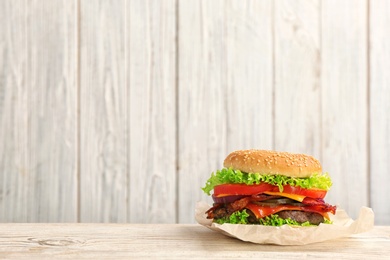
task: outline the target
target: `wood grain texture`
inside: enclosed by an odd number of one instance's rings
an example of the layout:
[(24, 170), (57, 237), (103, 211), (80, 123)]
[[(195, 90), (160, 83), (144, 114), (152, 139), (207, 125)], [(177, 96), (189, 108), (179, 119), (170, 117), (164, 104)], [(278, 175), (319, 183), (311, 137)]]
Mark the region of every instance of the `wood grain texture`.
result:
[(129, 148), (129, 182), (128, 221), (135, 223), (175, 223), (177, 214), (176, 201), (176, 93), (176, 4), (175, 0), (163, 1), (151, 1), (135, 0), (127, 3), (126, 8), (126, 53), (128, 96), (129, 103), (127, 109), (129, 113), (129, 139), (126, 144)]
[(322, 18), (322, 90), (323, 168), (330, 173), (334, 184), (328, 195), (328, 201), (345, 209), (352, 217), (356, 217), (361, 206), (368, 206), (368, 157), (367, 124), (368, 120), (367, 89), (367, 1), (322, 1)]
[(267, 149), (272, 149), (272, 17), (264, 15), (272, 11), (270, 1), (184, 1), (179, 3), (179, 121), (179, 150), (178, 154), (179, 166), (179, 223), (194, 222), (193, 211), (196, 200), (210, 200), (201, 190), (211, 173), (221, 168), (224, 159), (231, 150), (257, 147)]
[(225, 1), (226, 25), (226, 76), (227, 80), (225, 96), (226, 108), (224, 112), (226, 119), (226, 154), (234, 150), (251, 148), (264, 149), (273, 149), (273, 143), (273, 67), (273, 30), (272, 1), (245, 1), (235, 0)]
[(128, 197), (127, 188), (128, 177), (127, 146), (128, 135), (127, 130), (127, 111), (128, 107), (127, 90), (125, 79), (125, 1), (121, 0), (114, 1), (81, 1), (80, 8), (80, 49), (81, 53), (80, 58), (80, 162), (80, 222), (127, 222), (127, 201)]
[(178, 131), (179, 137), (178, 153), (179, 167), (178, 171), (179, 209), (179, 223), (194, 222), (194, 211), (196, 200), (210, 200), (200, 189), (213, 171), (221, 167), (223, 160), (226, 155), (227, 121), (226, 112), (227, 108), (226, 95), (227, 80), (226, 33), (226, 6), (225, 1), (184, 1), (179, 3), (179, 81), (178, 98), (179, 102), (178, 121)]
[[(9, 1), (0, 1), (0, 15), (3, 21), (0, 25), (0, 144), (0, 220), (3, 222), (9, 222), (13, 221), (20, 222), (28, 220), (27, 200), (28, 196), (26, 190), (28, 182), (28, 146), (27, 93), (25, 84), (26, 80), (26, 62), (27, 58), (26, 37), (26, 10), (25, 1)], [(21, 33), (12, 33), (16, 31)]]
[(305, 153), (315, 156), (320, 159), (321, 151), (321, 108), (320, 96), (321, 92), (320, 77), (320, 62), (321, 58), (320, 49), (320, 24), (319, 1), (301, 1), (275, 1), (274, 16), (275, 57), (274, 62), (275, 72), (275, 119), (275, 127), (274, 131), (275, 145), (275, 150)]
[(370, 199), (371, 205), (376, 215), (376, 223), (390, 225), (390, 205), (388, 202), (390, 198), (388, 190), (388, 184), (390, 184), (390, 176), (389, 172), (390, 166), (390, 78), (389, 70), (390, 66), (390, 32), (387, 27), (390, 23), (390, 1), (371, 1), (370, 6), (369, 20), (370, 54), (370, 109), (370, 185), (371, 196)]
[(213, 171), (220, 169), (226, 155), (235, 149), (256, 148), (308, 153), (320, 159), (324, 170), (330, 173), (334, 184), (326, 200), (344, 209), (355, 218), (362, 205), (372, 206), (376, 214), (376, 224), (390, 224), (387, 186), (390, 167), (390, 77), (387, 72), (390, 64), (389, 2), (380, 0), (372, 1), (236, 0), (184, 0), (150, 1), (134, 0), (90, 1), (84, 0), (56, 1), (2, 0), (0, 7), (0, 222), (73, 222), (193, 223), (195, 202), (199, 200), (212, 201), (200, 189)]
[(4, 132), (0, 134), (4, 150), (0, 151), (2, 183), (1, 202), (2, 221), (25, 221), (30, 222), (75, 221), (77, 216), (76, 143), (76, 68), (77, 52), (75, 39), (77, 28), (75, 17), (76, 9), (76, 1), (57, 1), (51, 2), (25, 1), (2, 1), (1, 15), (6, 18), (2, 26), (1, 41), (4, 71), (5, 85), (1, 86), (3, 99), (0, 103), (2, 128)]
[(271, 259), (388, 259), (390, 251), (390, 227), (374, 227), (371, 231), (349, 237), (307, 245), (287, 246), (263, 245), (245, 242), (225, 236), (199, 225), (185, 225), (155, 224), (151, 225), (123, 224), (0, 224), (0, 245), (0, 257), (8, 259), (56, 259), (63, 258), (82, 259), (86, 258), (111, 259), (205, 259), (248, 259), (252, 258)]

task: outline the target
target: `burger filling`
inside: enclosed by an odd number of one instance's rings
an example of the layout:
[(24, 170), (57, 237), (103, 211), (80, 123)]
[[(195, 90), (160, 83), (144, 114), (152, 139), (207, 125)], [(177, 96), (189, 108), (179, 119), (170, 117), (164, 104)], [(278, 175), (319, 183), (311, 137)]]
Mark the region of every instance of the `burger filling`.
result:
[(237, 170), (224, 168), (211, 176), (203, 190), (208, 194), (214, 189), (212, 197), (214, 201), (213, 206), (206, 213), (208, 218), (219, 224), (227, 223), (238, 224), (256, 224), (276, 226), (280, 226), (285, 224), (305, 226), (310, 225), (318, 225), (321, 223), (330, 223), (328, 213), (335, 214), (336, 207), (325, 203), (323, 199), (331, 185), (331, 180), (327, 174), (319, 175), (314, 175), (308, 178), (296, 178), (278, 175), (262, 175), (255, 173), (244, 173)]
[(252, 212), (245, 209), (231, 214), (226, 214), (226, 211), (220, 209), (216, 211), (216, 215), (214, 221), (220, 224), (226, 223), (237, 224), (259, 224), (269, 226), (279, 226), (287, 224), (289, 225), (302, 226), (318, 225), (322, 223), (330, 223), (330, 221), (324, 218), (321, 214), (309, 212), (300, 211), (296, 210), (286, 211), (282, 211), (278, 213), (270, 215), (261, 219), (257, 219), (255, 215)]
[(214, 203), (213, 207), (207, 211), (207, 218), (211, 219), (220, 224), (226, 223), (239, 224), (256, 224), (278, 226), (286, 224), (306, 226), (309, 225), (317, 225), (321, 223), (330, 223), (327, 212), (335, 213), (336, 207), (326, 203), (321, 199), (310, 199), (299, 202), (287, 198), (264, 195), (259, 196), (247, 196), (230, 203)]

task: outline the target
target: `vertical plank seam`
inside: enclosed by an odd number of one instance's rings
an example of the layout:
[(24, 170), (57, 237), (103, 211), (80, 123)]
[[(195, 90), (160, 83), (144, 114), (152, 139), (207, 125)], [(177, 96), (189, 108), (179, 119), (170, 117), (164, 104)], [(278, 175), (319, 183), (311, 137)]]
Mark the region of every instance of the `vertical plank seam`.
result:
[[(224, 141), (225, 143), (225, 148), (222, 152), (223, 154), (227, 154), (227, 145), (229, 142), (229, 120), (228, 105), (228, 101), (229, 89), (228, 91), (229, 85), (228, 86), (229, 79), (227, 73), (227, 68), (228, 66), (225, 67), (226, 70), (224, 71), (226, 76), (225, 78), (226, 80), (226, 87), (222, 90), (224, 90), (223, 97), (223, 103), (222, 101), (223, 106), (225, 125), (226, 132)], [(224, 9), (223, 18), (223, 36), (221, 37), (225, 37), (225, 42), (227, 38), (227, 10), (229, 2), (225, 2), (227, 3), (223, 5)], [(226, 42), (225, 44), (224, 48), (225, 56), (225, 58), (226, 56), (228, 61), (228, 55), (228, 48)], [(222, 65), (221, 67), (221, 72), (222, 70)]]
[(318, 11), (319, 21), (318, 25), (319, 43), (319, 65), (318, 63), (319, 69), (319, 77), (318, 82), (320, 90), (319, 93), (319, 114), (320, 120), (319, 118), (320, 134), (320, 147), (319, 156), (320, 162), (323, 162), (324, 137), (323, 124), (323, 98), (322, 69), (323, 69), (322, 62), (323, 58), (322, 41), (322, 28), (323, 20), (322, 5), (323, 1), (321, 0), (320, 1), (318, 5)]
[[(29, 71), (28, 64), (28, 57), (29, 53), (28, 52), (29, 48), (28, 37), (28, 11), (27, 0), (24, 2), (25, 14), (25, 25), (24, 30), (25, 28), (25, 57), (24, 76), (25, 74), (23, 85), (25, 88), (26, 94), (26, 103), (24, 107), (27, 111), (23, 111), (25, 118), (25, 122), (27, 125), (25, 135), (26, 133), (25, 153), (23, 157), (24, 164), (26, 169), (31, 175), (30, 158), (29, 154), (30, 148), (30, 141), (29, 134), (31, 130), (31, 125), (29, 121), (29, 114), (26, 107), (30, 104), (30, 98), (31, 96), (25, 84), (28, 80), (27, 72)], [(28, 214), (26, 218), (27, 222), (34, 222), (34, 217), (31, 210), (30, 206), (28, 206), (27, 211), (24, 211)], [(28, 193), (32, 193), (31, 192), (30, 186), (29, 189), (23, 194), (28, 196)], [(30, 177), (26, 179), (29, 181), (32, 179)], [(28, 198), (23, 198), (26, 199)]]
[[(222, 34), (221, 38), (224, 38), (225, 40), (221, 49), (224, 54), (225, 60), (225, 68), (222, 61), (220, 65), (221, 74), (226, 75), (223, 80), (221, 76), (221, 81), (225, 80), (225, 88), (222, 88), (223, 92), (221, 96), (223, 97), (221, 104), (223, 109), (224, 119), (224, 123), (225, 133), (224, 144), (222, 144), (222, 149), (220, 149), (219, 153), (226, 154), (228, 153), (229, 135), (229, 117), (230, 117), (228, 109), (229, 84), (228, 67), (228, 63), (227, 65), (229, 59), (228, 54), (229, 56), (228, 44), (226, 44), (228, 37), (228, 24), (227, 26), (228, 21), (227, 17), (229, 8), (233, 7), (228, 5), (232, 3), (227, 1), (222, 5), (223, 11), (223, 16)], [(218, 164), (220, 163), (219, 158), (216, 158)]]
[(366, 63), (367, 83), (366, 81), (367, 101), (366, 103), (367, 107), (367, 117), (366, 122), (367, 126), (367, 134), (366, 132), (367, 138), (367, 174), (366, 172), (367, 178), (367, 186), (368, 206), (371, 207), (371, 150), (371, 102), (370, 97), (371, 99), (370, 84), (371, 77), (370, 64), (371, 60), (370, 49), (370, 25), (371, 27), (370, 18), (370, 0), (367, 0), (366, 3), (367, 8), (366, 13), (366, 27), (367, 25), (366, 32)]
[(125, 121), (126, 127), (125, 135), (126, 143), (125, 147), (126, 159), (126, 193), (127, 191), (126, 198), (126, 218), (127, 222), (131, 222), (130, 215), (130, 204), (129, 206), (130, 200), (130, 160), (130, 130), (131, 132), (130, 123), (130, 110), (131, 106), (129, 105), (130, 101), (129, 94), (130, 92), (128, 84), (128, 77), (127, 73), (128, 69), (128, 57), (127, 53), (128, 49), (126, 44), (128, 35), (128, 4), (127, 6), (128, 1), (124, 0), (125, 4), (125, 16), (124, 21), (125, 19), (124, 32), (124, 58), (125, 56), (124, 63), (125, 90), (126, 106), (125, 117), (126, 123)]
[(81, 220), (81, 171), (80, 173), (81, 167), (80, 153), (81, 151), (81, 142), (80, 144), (81, 138), (81, 113), (80, 109), (81, 105), (81, 48), (80, 50), (81, 44), (81, 0), (76, 0), (76, 24), (77, 28), (76, 47), (77, 62), (76, 67), (77, 78), (76, 87), (76, 93), (77, 97), (76, 98), (76, 131), (76, 174), (77, 188), (76, 197), (77, 203), (76, 207), (77, 215), (77, 222), (79, 223)]
[(276, 85), (275, 78), (276, 80), (275, 69), (276, 69), (275, 62), (275, 44), (275, 32), (276, 28), (275, 23), (276, 16), (275, 14), (276, 10), (275, 5), (275, 1), (272, 1), (272, 7), (271, 16), (272, 14), (271, 22), (272, 30), (271, 34), (272, 34), (271, 38), (272, 42), (272, 102), (271, 107), (272, 105), (272, 112), (271, 110), (272, 116), (272, 147), (275, 151), (276, 137), (275, 129), (276, 123), (276, 106), (275, 102), (276, 98)]
[(179, 219), (179, 179), (180, 178), (179, 173), (180, 169), (179, 146), (180, 139), (179, 134), (180, 129), (179, 128), (179, 88), (179, 14), (180, 16), (179, 9), (179, 0), (176, 0), (175, 3), (175, 59), (175, 115), (175, 162), (176, 160), (175, 174), (176, 178), (175, 179), (175, 223), (178, 223)]

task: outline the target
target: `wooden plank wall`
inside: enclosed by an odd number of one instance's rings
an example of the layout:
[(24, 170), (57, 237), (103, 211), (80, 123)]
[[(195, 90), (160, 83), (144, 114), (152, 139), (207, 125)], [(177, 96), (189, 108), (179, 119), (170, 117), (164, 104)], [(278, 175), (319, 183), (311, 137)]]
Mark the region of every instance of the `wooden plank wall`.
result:
[(2, 0), (0, 7), (0, 222), (121, 222), (144, 223), (192, 223), (196, 200), (209, 200), (200, 189), (211, 172), (221, 167), (224, 157), (232, 150), (250, 148), (272, 149), (308, 153), (318, 157), (333, 179), (334, 185), (326, 200), (345, 208), (354, 219), (362, 205), (373, 207), (377, 224), (390, 225), (390, 198), (386, 188), (390, 183), (390, 103), (390, 32), (387, 27), (390, 21), (390, 5), (387, 0), (329, 1), (281, 1), (231, 0), (227, 1), (185, 0), (152, 1), (134, 0), (88, 1)]
[(77, 166), (78, 162), (77, 141), (77, 23), (76, 15), (77, 11), (76, 1), (44, 1), (6, 0), (0, 2), (0, 152), (0, 221), (30, 222), (77, 221)]

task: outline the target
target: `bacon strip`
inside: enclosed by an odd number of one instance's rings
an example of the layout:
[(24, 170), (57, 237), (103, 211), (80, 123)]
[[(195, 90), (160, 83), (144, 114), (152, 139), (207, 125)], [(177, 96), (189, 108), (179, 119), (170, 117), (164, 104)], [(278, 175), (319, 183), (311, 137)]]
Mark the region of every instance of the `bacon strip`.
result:
[(250, 201), (250, 197), (244, 197), (244, 198), (237, 200), (236, 201), (231, 203), (226, 206), (229, 213), (231, 213), (242, 210), (243, 209), (247, 206)]
[(259, 219), (281, 211), (288, 210), (297, 210), (318, 213), (328, 218), (327, 213), (329, 212), (333, 214), (335, 214), (336, 208), (336, 206), (332, 206), (328, 204), (320, 205), (308, 206), (302, 205), (304, 206), (299, 206), (284, 204), (279, 205), (275, 207), (263, 206), (261, 206), (251, 203), (246, 206), (247, 210), (248, 209)]
[(271, 199), (275, 199), (282, 198), (282, 196), (273, 195), (261, 194), (255, 194), (251, 196), (251, 201), (255, 201), (259, 202), (264, 201)]

